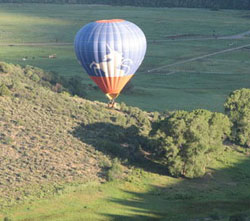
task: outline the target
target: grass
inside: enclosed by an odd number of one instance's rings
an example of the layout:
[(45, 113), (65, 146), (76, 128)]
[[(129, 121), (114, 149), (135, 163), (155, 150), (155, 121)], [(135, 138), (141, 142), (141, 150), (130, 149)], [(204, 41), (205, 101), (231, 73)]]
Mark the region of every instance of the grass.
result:
[[(83, 81), (93, 84), (76, 61), (73, 48), (74, 35), (80, 27), (89, 22), (100, 19), (107, 19), (117, 17), (132, 21), (142, 28), (148, 40), (148, 49), (144, 62), (132, 80), (135, 89), (130, 93), (121, 95), (117, 102), (123, 101), (130, 105), (137, 106), (149, 111), (158, 111), (180, 109), (191, 110), (197, 108), (205, 108), (215, 111), (223, 111), (222, 105), (229, 92), (235, 89), (249, 86), (248, 62), (249, 58), (248, 48), (211, 57), (201, 60), (180, 65), (173, 66), (157, 71), (147, 72), (151, 70), (169, 64), (217, 51), (250, 43), (249, 36), (243, 39), (227, 40), (218, 40), (214, 39), (206, 40), (184, 41), (186, 37), (180, 37), (175, 40), (171, 40), (170, 36), (180, 36), (185, 35), (189, 38), (206, 37), (212, 37), (214, 32), (217, 36), (232, 35), (247, 31), (249, 29), (250, 19), (246, 17), (247, 11), (228, 10), (212, 11), (203, 9), (157, 8), (118, 7), (95, 5), (87, 5), (5, 4), (1, 4), (0, 13), (0, 42), (8, 45), (1, 46), (0, 59), (8, 62), (34, 65), (47, 70), (51, 70), (66, 76), (79, 75), (83, 76)], [(6, 46), (13, 43), (27, 43), (29, 42), (63, 42), (72, 43), (72, 45), (61, 46)], [(106, 101), (101, 91), (94, 91), (87, 97), (92, 100)], [(57, 54), (57, 59), (48, 59), (49, 54)], [(29, 57), (25, 62), (21, 59), (25, 57)]]
[(228, 220), (229, 216), (237, 214), (250, 215), (249, 168), (249, 159), (242, 154), (240, 154), (235, 151), (228, 151), (224, 155), (214, 166), (210, 171), (206, 177), (192, 180), (178, 179), (143, 171), (139, 169), (132, 169), (128, 177), (121, 181), (110, 182), (102, 185), (95, 183), (91, 183), (74, 187), (70, 187), (61, 195), (19, 206), (6, 211), (5, 216), (18, 220), (119, 220), (190, 220), (194, 219), (201, 220), (207, 219), (216, 220)]

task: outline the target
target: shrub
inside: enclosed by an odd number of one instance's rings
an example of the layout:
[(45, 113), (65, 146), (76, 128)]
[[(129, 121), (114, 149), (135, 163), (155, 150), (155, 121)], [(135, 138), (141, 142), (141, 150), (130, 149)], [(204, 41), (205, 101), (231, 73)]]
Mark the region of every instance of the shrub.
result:
[(39, 82), (40, 81), (40, 77), (35, 73), (33, 75), (32, 73), (31, 80), (32, 80), (36, 82)]
[(73, 94), (71, 95), (76, 95), (80, 97), (86, 97), (87, 95), (86, 91), (85, 90), (87, 87), (88, 86), (82, 83), (82, 78), (78, 76), (74, 76), (72, 77), (67, 81), (69, 82), (65, 82), (66, 88), (70, 89), (68, 90)]
[(0, 62), (0, 72), (4, 73), (8, 73), (12, 71), (13, 71), (13, 65), (5, 63), (6, 62)]
[(154, 143), (155, 149), (154, 147), (155, 152), (158, 152), (160, 157), (164, 160), (171, 175), (176, 176), (184, 176), (190, 178), (199, 177), (205, 175), (205, 170), (209, 162), (209, 155), (215, 152), (222, 150), (222, 143), (230, 133), (230, 122), (227, 116), (220, 113), (215, 113), (205, 110), (195, 110), (191, 112), (181, 111), (172, 112), (168, 117), (153, 124), (153, 129), (151, 133), (156, 142)]
[(104, 155), (100, 157), (99, 162), (99, 166), (102, 168), (111, 168), (112, 164), (112, 163), (109, 159), (109, 158)]
[(61, 93), (63, 91), (63, 87), (60, 83), (56, 83), (52, 88), (52, 91), (59, 93)]
[(3, 83), (0, 87), (0, 96), (8, 96), (12, 93), (11, 92), (8, 87), (4, 84)]
[(123, 102), (121, 102), (120, 105), (120, 110), (126, 112), (128, 111), (128, 109), (127, 105)]
[(226, 113), (233, 124), (232, 131), (232, 140), (238, 144), (243, 146), (250, 147), (250, 89), (246, 89), (245, 88), (238, 90), (237, 90), (231, 93), (227, 99), (224, 105)]
[(123, 170), (121, 165), (118, 159), (116, 158), (115, 158), (112, 163), (112, 165), (108, 172), (107, 176), (108, 180), (109, 181), (113, 181), (119, 179), (121, 179), (122, 178)]

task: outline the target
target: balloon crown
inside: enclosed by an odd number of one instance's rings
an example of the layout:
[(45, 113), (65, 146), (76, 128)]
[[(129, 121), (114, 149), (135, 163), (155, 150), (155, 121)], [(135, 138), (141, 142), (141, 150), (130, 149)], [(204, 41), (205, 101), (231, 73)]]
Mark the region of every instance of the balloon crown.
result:
[(108, 20), (101, 20), (95, 21), (98, 23), (113, 23), (122, 22), (125, 20), (121, 19), (112, 19)]

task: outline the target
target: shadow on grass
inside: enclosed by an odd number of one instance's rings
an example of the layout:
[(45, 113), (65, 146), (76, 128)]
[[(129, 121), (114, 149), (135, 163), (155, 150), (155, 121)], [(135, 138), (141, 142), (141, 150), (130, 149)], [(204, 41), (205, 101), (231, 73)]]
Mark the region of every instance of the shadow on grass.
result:
[[(242, 159), (246, 159), (237, 164), (229, 163), (226, 157), (220, 163), (229, 166), (225, 169), (217, 170), (209, 169), (210, 172), (202, 178), (194, 179), (186, 179), (180, 178), (175, 180), (175, 184), (170, 184), (166, 181), (165, 187), (159, 186), (151, 186), (150, 191), (141, 193), (129, 191), (122, 192), (129, 197), (124, 198), (110, 198), (109, 202), (123, 209), (122, 214), (130, 214), (132, 215), (111, 214), (105, 213), (104, 215), (110, 220), (194, 220), (199, 221), (204, 220), (222, 220), (239, 221), (250, 220), (250, 159), (243, 158), (243, 153), (234, 152), (233, 155), (241, 155)], [(127, 160), (128, 164), (134, 166), (144, 169), (146, 171), (162, 175), (168, 175), (167, 169), (151, 160), (149, 156), (141, 150), (141, 146), (146, 145), (151, 141), (140, 135), (138, 129), (134, 125), (127, 128), (110, 123), (94, 123), (89, 125), (82, 124), (75, 128), (73, 135), (83, 142), (91, 145), (98, 150), (113, 157), (117, 157), (123, 160)]]
[(126, 192), (130, 197), (127, 199), (114, 198), (109, 200), (111, 202), (121, 206), (127, 212), (124, 214), (133, 214), (131, 215), (123, 215), (103, 214), (111, 220), (117, 221), (124, 220), (192, 220), (201, 221), (218, 220), (241, 221), (245, 221), (250, 220), (250, 159), (237, 164), (230, 168), (214, 171), (201, 178), (189, 180), (190, 179), (182, 179), (176, 184), (163, 187), (157, 186), (152, 186), (150, 191), (144, 193), (130, 192)]
[(154, 162), (150, 158), (149, 153), (142, 150), (141, 146), (146, 146), (150, 142), (147, 138), (140, 135), (137, 126), (131, 126), (127, 128), (117, 125), (110, 123), (105, 123), (101, 122), (87, 125), (81, 124), (73, 130), (73, 135), (79, 139), (83, 142), (92, 145), (96, 149), (112, 157), (116, 157), (122, 160), (127, 162), (129, 165), (138, 167), (150, 172), (159, 174), (164, 175), (168, 174), (166, 167)]

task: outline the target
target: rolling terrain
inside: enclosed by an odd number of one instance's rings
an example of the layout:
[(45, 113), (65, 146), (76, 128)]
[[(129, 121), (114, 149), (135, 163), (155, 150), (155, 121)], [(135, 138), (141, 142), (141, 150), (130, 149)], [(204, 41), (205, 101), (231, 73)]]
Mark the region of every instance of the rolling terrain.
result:
[(106, 104), (91, 101), (71, 95), (66, 92), (57, 93), (52, 85), (48, 81), (50, 74), (38, 68), (9, 65), (0, 74), (2, 83), (8, 86), (9, 93), (0, 96), (0, 128), (1, 132), (0, 147), (0, 157), (1, 161), (0, 174), (0, 218), (10, 220), (132, 220), (227, 220), (231, 217), (246, 217), (250, 216), (249, 185), (249, 150), (232, 144), (225, 145), (225, 150), (222, 154), (215, 157), (203, 178), (192, 179), (176, 178), (169, 176), (167, 169), (152, 158), (150, 152), (145, 152), (144, 147), (149, 141), (148, 133), (151, 129), (151, 122), (157, 119), (158, 114), (145, 112), (137, 108), (129, 107), (123, 104), (116, 110), (107, 109)]

